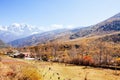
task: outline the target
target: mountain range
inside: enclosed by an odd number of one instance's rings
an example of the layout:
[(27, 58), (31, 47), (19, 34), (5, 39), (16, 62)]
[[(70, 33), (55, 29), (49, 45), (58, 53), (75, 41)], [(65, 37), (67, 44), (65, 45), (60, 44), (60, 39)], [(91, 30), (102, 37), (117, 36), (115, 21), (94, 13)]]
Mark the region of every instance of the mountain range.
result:
[(60, 30), (55, 30), (42, 33), (38, 34), (35, 34), (28, 37), (16, 40), (12, 41), (13, 42), (7, 43), (15, 47), (20, 47), (27, 46), (36, 45), (41, 43), (45, 43), (50, 41), (54, 41), (54, 39), (56, 39), (64, 35), (64, 36), (71, 33), (68, 29), (58, 29)]
[(0, 39), (7, 43), (8, 42), (21, 38), (29, 36), (35, 34), (43, 32), (39, 27), (29, 26), (31, 25), (23, 24), (14, 23), (8, 26), (0, 26)]
[[(62, 42), (69, 41), (82, 38), (85, 37), (100, 36), (111, 34), (110, 36), (109, 36), (106, 38), (103, 39), (108, 39), (110, 38), (107, 38), (112, 36), (112, 34), (117, 33), (119, 33), (120, 32), (120, 13), (117, 14), (111, 17), (110, 18), (103, 21), (97, 24), (91, 26), (79, 28), (71, 29), (62, 29), (50, 31), (45, 32), (37, 34), (34, 34), (30, 36), (29, 37), (27, 33), (31, 32), (29, 31), (31, 30), (26, 30), (29, 32), (23, 34), (26, 34), (28, 37), (21, 38), (10, 42), (8, 44), (13, 46), (15, 47), (19, 47), (28, 46), (41, 44), (49, 42), (55, 42), (57, 41)], [(119, 42), (119, 34), (118, 35), (116, 34), (116, 37)], [(39, 32), (35, 30), (37, 29), (33, 30), (33, 32)], [(20, 33), (19, 31), (18, 33)], [(24, 31), (24, 28), (23, 29)], [(12, 32), (12, 29), (11, 30)]]

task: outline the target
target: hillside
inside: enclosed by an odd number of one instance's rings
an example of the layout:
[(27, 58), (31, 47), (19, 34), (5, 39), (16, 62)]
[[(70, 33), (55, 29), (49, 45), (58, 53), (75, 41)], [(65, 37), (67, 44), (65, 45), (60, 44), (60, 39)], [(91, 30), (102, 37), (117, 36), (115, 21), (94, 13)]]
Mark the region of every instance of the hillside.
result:
[(6, 45), (1, 39), (0, 41), (0, 48), (8, 47), (8, 45)]
[(79, 65), (91, 66), (98, 67), (104, 67), (111, 68), (112, 66), (113, 70), (116, 66), (114, 65), (120, 66), (120, 43), (119, 45), (120, 41), (120, 32), (115, 32), (117, 33), (114, 33), (102, 35), (87, 37), (78, 38), (70, 40), (69, 40), (62, 42), (59, 41), (55, 42), (49, 42), (45, 44), (40, 44), (36, 46), (31, 46), (27, 47), (17, 48), (18, 50), (22, 52), (26, 52), (27, 51), (31, 53), (30, 56), (33, 57), (34, 57), (40, 60), (42, 59), (42, 60), (55, 62), (64, 63)]
[(117, 14), (110, 18), (104, 21), (92, 26), (85, 28), (81, 29), (77, 32), (72, 35), (71, 35), (70, 39), (74, 39), (80, 37), (85, 37), (86, 35), (86, 37), (98, 35), (103, 35), (112, 33), (120, 31), (120, 13)]
[(111, 42), (118, 43), (119, 45), (120, 41), (120, 32), (118, 33), (111, 34), (109, 35), (105, 35), (104, 37), (98, 38), (98, 41), (102, 41)]
[(34, 45), (41, 44), (49, 42), (57, 42), (55, 41), (59, 42), (70, 41), (68, 40), (80, 38), (87, 37), (97, 36), (100, 35), (100, 36), (109, 34), (113, 33), (118, 32), (120, 31), (120, 13), (118, 14), (117, 14), (110, 18), (104, 21), (92, 26), (80, 28), (69, 30), (61, 29), (63, 30), (57, 30), (46, 32), (40, 34), (36, 34), (25, 38), (16, 40), (11, 42), (9, 42), (9, 44), (15, 47), (29, 46)]
[(12, 41), (13, 42), (7, 43), (15, 47), (19, 47), (28, 46), (34, 45), (41, 44), (48, 42), (51, 42), (63, 36), (65, 36), (71, 34), (71, 32), (69, 30), (65, 29), (59, 29), (61, 30), (56, 30), (42, 33), (41, 34), (37, 34), (24, 38)]

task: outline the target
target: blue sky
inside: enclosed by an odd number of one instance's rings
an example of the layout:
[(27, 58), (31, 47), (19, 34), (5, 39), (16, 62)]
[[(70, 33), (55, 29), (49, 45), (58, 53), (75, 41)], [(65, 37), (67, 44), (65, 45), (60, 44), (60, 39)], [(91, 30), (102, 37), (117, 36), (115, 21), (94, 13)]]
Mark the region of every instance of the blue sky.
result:
[(68, 28), (82, 26), (87, 26), (95, 24), (108, 18), (120, 12), (120, 0), (0, 0), (0, 25), (9, 25), (13, 23), (23, 23), (37, 26), (45, 29), (47, 27), (52, 26), (50, 27), (60, 28), (60, 27), (64, 28)]

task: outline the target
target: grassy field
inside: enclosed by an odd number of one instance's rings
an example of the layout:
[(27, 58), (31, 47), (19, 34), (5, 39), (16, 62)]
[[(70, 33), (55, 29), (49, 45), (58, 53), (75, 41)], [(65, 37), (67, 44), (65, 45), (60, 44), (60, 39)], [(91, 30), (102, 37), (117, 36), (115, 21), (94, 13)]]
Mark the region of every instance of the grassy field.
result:
[(67, 65), (60, 63), (41, 62), (35, 61), (31, 61), (19, 59), (15, 59), (7, 57), (2, 57), (2, 61), (0, 61), (0, 80), (18, 80), (19, 77), (19, 80), (120, 80), (120, 71), (117, 71), (117, 75), (113, 74), (116, 72), (114, 70), (106, 69), (96, 68), (81, 66), (69, 65), (68, 63)]
[[(43, 73), (47, 72), (47, 73), (44, 79), (46, 80), (50, 80), (50, 76), (52, 76), (53, 79), (51, 80), (120, 80), (120, 76), (120, 71), (117, 71), (117, 72), (119, 75), (115, 75), (114, 73), (116, 72), (114, 70), (104, 69), (97, 68), (87, 67), (87, 68), (84, 66), (80, 66), (68, 65), (55, 63), (51, 64), (50, 63), (40, 62), (41, 63), (37, 63), (41, 68), (39, 69), (44, 70)], [(60, 79), (56, 79), (59, 77), (60, 77)], [(51, 74), (55, 74), (54, 76)], [(48, 69), (51, 68), (51, 70)], [(56, 74), (58, 73), (59, 75)]]

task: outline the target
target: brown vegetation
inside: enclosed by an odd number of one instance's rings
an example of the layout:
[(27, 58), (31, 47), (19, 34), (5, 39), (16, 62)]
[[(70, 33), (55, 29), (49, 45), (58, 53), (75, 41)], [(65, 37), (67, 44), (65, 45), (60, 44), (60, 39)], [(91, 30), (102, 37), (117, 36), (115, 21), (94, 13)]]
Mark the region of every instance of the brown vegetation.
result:
[(79, 39), (73, 40), (66, 42), (56, 42), (43, 44), (36, 46), (27, 47), (23, 48), (19, 48), (20, 51), (30, 51), (32, 57), (34, 57), (40, 60), (49, 61), (54, 61), (68, 63), (79, 65), (85, 65), (89, 66), (87, 65), (94, 66), (114, 66), (114, 64), (115, 64), (119, 65), (119, 61), (116, 62), (115, 60), (120, 57), (120, 45), (111, 41), (109, 42), (99, 40), (99, 38), (102, 36), (98, 36), (94, 37), (91, 37)]
[[(2, 57), (3, 59), (1, 63), (0, 61), (0, 72), (1, 70), (0, 75), (0, 80), (43, 80), (42, 77), (41, 73), (38, 71), (37, 67), (36, 67), (33, 65), (31, 65), (27, 63), (19, 61), (12, 59), (10, 59), (6, 57)], [(9, 61), (9, 65), (8, 63)]]

